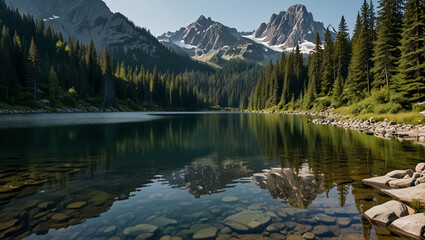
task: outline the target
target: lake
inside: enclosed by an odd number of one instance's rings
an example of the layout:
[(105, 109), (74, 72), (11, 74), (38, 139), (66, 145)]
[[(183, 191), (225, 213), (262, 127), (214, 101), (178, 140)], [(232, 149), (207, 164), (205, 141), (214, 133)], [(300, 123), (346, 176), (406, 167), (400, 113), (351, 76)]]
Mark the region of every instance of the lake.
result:
[(308, 124), (309, 116), (232, 113), (83, 113), (79, 114), (50, 114), (0, 115), (0, 239), (155, 239), (177, 237), (172, 239), (260, 239), (266, 237), (281, 239), (312, 233), (319, 239), (399, 239), (387, 231), (370, 225), (362, 216), (363, 212), (390, 199), (377, 190), (361, 183), (362, 179), (385, 174), (391, 170), (413, 168), (424, 159), (425, 148), (412, 143), (381, 139), (341, 128)]

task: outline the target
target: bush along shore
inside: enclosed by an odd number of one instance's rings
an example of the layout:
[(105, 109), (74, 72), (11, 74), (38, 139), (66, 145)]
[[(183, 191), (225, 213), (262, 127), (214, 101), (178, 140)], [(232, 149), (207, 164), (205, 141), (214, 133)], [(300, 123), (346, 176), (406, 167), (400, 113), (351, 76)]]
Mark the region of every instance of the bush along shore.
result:
[(423, 207), (425, 204), (425, 163), (420, 163), (415, 167), (415, 172), (411, 170), (396, 170), (388, 173), (384, 176), (375, 177), (363, 180), (364, 183), (379, 189), (386, 194), (396, 199), (374, 207), (365, 212), (364, 215), (369, 222), (379, 227), (386, 228), (392, 232), (402, 237), (409, 239), (425, 239), (425, 216)]
[(302, 112), (290, 111), (281, 112), (273, 111), (250, 111), (253, 113), (262, 113), (283, 114), (306, 115), (317, 116), (321, 118), (312, 119), (311, 123), (322, 125), (328, 125), (342, 127), (346, 129), (351, 129), (372, 136), (374, 136), (386, 139), (397, 139), (400, 141), (413, 141), (418, 144), (425, 146), (425, 125), (421, 124), (417, 125), (402, 123), (396, 123), (388, 120), (380, 121), (375, 121), (373, 117), (368, 120), (363, 120), (352, 118), (348, 118), (347, 116), (343, 116), (337, 113), (327, 112), (312, 112), (306, 111)]

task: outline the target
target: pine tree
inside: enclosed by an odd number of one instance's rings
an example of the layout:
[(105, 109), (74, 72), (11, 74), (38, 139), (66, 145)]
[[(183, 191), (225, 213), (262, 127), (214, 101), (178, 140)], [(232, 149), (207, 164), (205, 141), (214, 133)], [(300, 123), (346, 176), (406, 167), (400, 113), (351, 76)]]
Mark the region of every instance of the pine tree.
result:
[(113, 75), (113, 66), (112, 59), (111, 55), (110, 55), (107, 47), (105, 47), (103, 55), (102, 64), (102, 73), (104, 80), (103, 84), (104, 86), (104, 98), (102, 106), (103, 109), (104, 105), (109, 106), (113, 104), (114, 100), (114, 96)]
[(37, 99), (37, 95), (39, 79), (41, 72), (41, 59), (34, 41), (34, 38), (32, 38), (28, 55), (29, 67), (29, 79), (28, 86), (33, 92), (33, 97), (34, 103)]
[(328, 27), (325, 36), (325, 41), (323, 55), (322, 73), (321, 86), (321, 95), (327, 95), (331, 92), (331, 88), (335, 80), (335, 71), (334, 50), (334, 45), (332, 37), (329, 29)]
[(316, 36), (316, 43), (315, 47), (309, 57), (308, 64), (309, 72), (308, 76), (309, 74), (310, 83), (314, 82), (316, 89), (314, 89), (314, 93), (316, 94), (320, 92), (322, 76), (322, 71), (323, 53), (322, 44), (319, 33), (317, 33)]
[(403, 1), (401, 0), (379, 0), (379, 9), (377, 21), (377, 39), (374, 43), (374, 55), (373, 59), (374, 63), (374, 68), (370, 71), (373, 73), (374, 77), (373, 87), (378, 89), (385, 86), (389, 89), (393, 78), (397, 73), (398, 62), (401, 54), (400, 49), (400, 43), (401, 39), (403, 11), (402, 9)]
[(350, 56), (351, 52), (350, 47), (350, 43), (348, 29), (344, 16), (342, 16), (339, 26), (337, 36), (336, 34), (335, 46), (336, 76), (336, 78), (341, 77), (344, 83), (348, 76), (348, 68), (350, 60)]
[(400, 82), (398, 86), (399, 91), (401, 92), (405, 99), (412, 103), (425, 100), (425, 46), (424, 42), (425, 14), (425, 5), (423, 0), (408, 0), (405, 5), (404, 10), (405, 11), (401, 44), (401, 57), (399, 70), (400, 72), (399, 76)]
[[(369, 92), (369, 85), (370, 81), (369, 76), (369, 58), (368, 54), (367, 37), (368, 33), (367, 30), (367, 26), (364, 26), (365, 22), (364, 17), (358, 14), (356, 24), (352, 41), (352, 54), (351, 61), (349, 67), (349, 73), (344, 89), (344, 96), (349, 103), (357, 102), (366, 96)], [(366, 8), (366, 14), (368, 7), (363, 6), (362, 9)], [(365, 3), (367, 5), (366, 0)]]
[(0, 89), (2, 90), (1, 94), (1, 98), (2, 98), (7, 101), (9, 100), (9, 91), (12, 65), (11, 64), (11, 51), (12, 43), (10, 38), (9, 31), (5, 26), (3, 26), (2, 35), (1, 34), (0, 45)]
[(57, 102), (60, 91), (60, 89), (58, 77), (52, 65), (49, 74), (49, 97), (52, 104), (54, 104)]

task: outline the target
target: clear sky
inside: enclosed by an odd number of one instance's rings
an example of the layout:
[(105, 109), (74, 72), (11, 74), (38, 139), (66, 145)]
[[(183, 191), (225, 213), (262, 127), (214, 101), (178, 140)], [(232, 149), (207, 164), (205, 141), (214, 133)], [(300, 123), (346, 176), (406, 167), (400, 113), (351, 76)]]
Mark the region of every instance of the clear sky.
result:
[[(324, 23), (325, 27), (331, 24), (336, 30), (343, 14), (346, 18), (350, 31), (353, 31), (357, 13), (364, 0), (103, 0), (113, 12), (120, 12), (126, 16), (137, 25), (149, 29), (153, 35), (157, 36), (168, 31), (175, 31), (192, 23), (201, 15), (203, 15), (230, 27), (234, 27), (241, 31), (249, 31), (256, 30), (262, 22), (268, 22), (273, 13), (278, 13), (283, 10), (287, 10), (291, 6), (298, 3), (306, 6), (308, 11), (313, 13), (315, 21), (320, 21)], [(377, 5), (377, 0), (373, 0), (376, 11)]]

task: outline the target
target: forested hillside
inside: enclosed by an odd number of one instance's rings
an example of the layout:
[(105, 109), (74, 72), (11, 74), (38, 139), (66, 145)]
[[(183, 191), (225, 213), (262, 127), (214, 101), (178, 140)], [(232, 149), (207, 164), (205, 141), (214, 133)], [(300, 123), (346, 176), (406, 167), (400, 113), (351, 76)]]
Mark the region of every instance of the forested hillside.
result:
[(316, 46), (305, 62), (297, 47), (289, 56), (284, 56), (278, 61), (269, 65), (265, 74), (260, 77), (256, 88), (250, 100), (250, 109), (310, 109), (321, 110), (333, 107), (349, 106), (352, 114), (367, 113), (396, 113), (418, 107), (414, 104), (425, 101), (425, 56), (424, 41), (425, 13), (424, 1), (412, 0), (380, 0), (376, 17), (373, 3), (365, 0), (358, 14), (353, 36), (350, 38), (346, 22), (342, 16), (335, 42), (328, 28), (324, 40), (317, 33)]
[[(96, 49), (93, 40), (87, 47), (75, 39), (66, 38), (60, 33), (55, 33), (52, 28), (45, 26), (43, 21), (36, 21), (29, 15), (22, 16), (18, 10), (9, 10), (3, 0), (0, 0), (0, 28), (2, 32), (0, 39), (0, 101), (10, 107), (17, 106), (24, 106), (32, 108), (48, 108), (53, 109), (63, 107), (96, 106), (100, 107), (123, 106), (133, 110), (154, 109), (202, 109), (217, 105), (224, 107), (247, 107), (248, 99), (257, 79), (263, 71), (263, 67), (257, 64), (238, 60), (220, 62), (221, 68), (217, 69), (210, 67), (196, 71), (189, 65), (187, 72), (158, 71), (154, 62), (147, 66), (133, 67), (134, 63), (130, 61), (122, 61), (117, 64), (114, 56), (105, 48), (102, 55)], [(168, 57), (160, 58), (162, 65), (170, 64)], [(128, 59), (128, 57), (122, 56), (118, 59)]]

